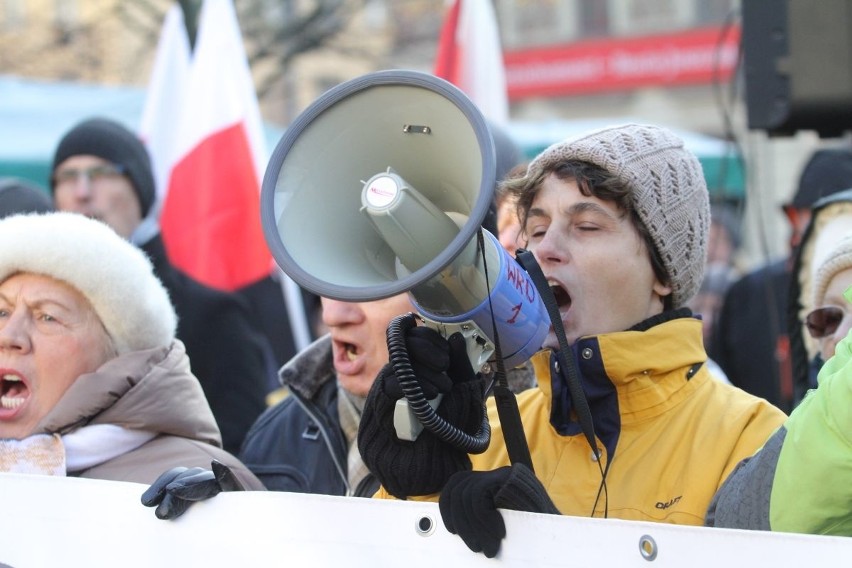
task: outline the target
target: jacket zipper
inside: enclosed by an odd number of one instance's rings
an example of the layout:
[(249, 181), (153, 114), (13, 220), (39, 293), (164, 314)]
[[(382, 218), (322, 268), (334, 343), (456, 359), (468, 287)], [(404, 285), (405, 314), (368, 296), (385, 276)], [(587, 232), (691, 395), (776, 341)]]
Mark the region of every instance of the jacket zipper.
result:
[(325, 420), (320, 420), (317, 413), (312, 409), (316, 406), (294, 390), (290, 392), (308, 415), (310, 419), (316, 423), (328, 450), (331, 456), (336, 469), (346, 489), (346, 496), (348, 497), (353, 495), (348, 479), (348, 475), (343, 468), (338, 456), (334, 449)]

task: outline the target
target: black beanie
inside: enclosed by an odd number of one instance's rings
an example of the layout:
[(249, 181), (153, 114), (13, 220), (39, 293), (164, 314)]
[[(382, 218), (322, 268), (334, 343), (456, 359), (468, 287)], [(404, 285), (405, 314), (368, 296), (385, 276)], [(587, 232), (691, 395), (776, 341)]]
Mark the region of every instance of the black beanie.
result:
[(800, 179), (798, 190), (790, 204), (797, 208), (811, 208), (819, 199), (846, 189), (852, 188), (852, 149), (840, 148), (827, 148), (818, 150), (812, 155), (803, 169)]
[[(54, 156), (52, 171), (65, 160), (75, 155), (93, 155), (123, 167), (134, 188), (140, 203), (142, 217), (146, 217), (154, 202), (156, 194), (152, 169), (148, 152), (139, 138), (132, 132), (117, 122), (103, 118), (93, 118), (81, 122), (66, 134), (59, 143)], [(51, 180), (51, 191), (55, 189)]]
[(12, 215), (22, 213), (42, 213), (54, 211), (52, 201), (46, 191), (33, 183), (17, 178), (0, 178), (0, 219)]

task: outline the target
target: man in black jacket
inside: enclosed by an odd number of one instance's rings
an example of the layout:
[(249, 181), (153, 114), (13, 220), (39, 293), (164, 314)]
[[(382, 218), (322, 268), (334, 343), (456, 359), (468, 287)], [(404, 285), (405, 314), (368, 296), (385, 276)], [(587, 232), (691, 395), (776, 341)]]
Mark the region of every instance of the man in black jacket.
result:
[(206, 286), (179, 270), (170, 263), (155, 219), (148, 215), (155, 202), (155, 188), (150, 159), (144, 146), (134, 133), (118, 123), (107, 119), (93, 118), (81, 122), (66, 133), (57, 146), (52, 167), (51, 188), (57, 209), (76, 212), (101, 220), (113, 228), (117, 233), (142, 249), (151, 259), (157, 276), (165, 285), (178, 315), (177, 336), (185, 345), (193, 373), (198, 377), (221, 431), (225, 450), (236, 454), (248, 429), (265, 407), (265, 399), (268, 389), (265, 355), (268, 348), (252, 323), (249, 308), (242, 298)]
[(390, 321), (396, 316), (414, 310), (406, 293), (381, 300), (357, 303), (322, 298), (322, 320), (329, 332), (300, 353), (280, 370), (280, 379), (290, 393), (282, 402), (266, 411), (248, 433), (239, 457), (269, 490), (348, 496), (371, 497), (380, 485), (362, 462), (356, 441), (357, 431), (367, 394), (379, 371), (388, 361), (386, 330)]

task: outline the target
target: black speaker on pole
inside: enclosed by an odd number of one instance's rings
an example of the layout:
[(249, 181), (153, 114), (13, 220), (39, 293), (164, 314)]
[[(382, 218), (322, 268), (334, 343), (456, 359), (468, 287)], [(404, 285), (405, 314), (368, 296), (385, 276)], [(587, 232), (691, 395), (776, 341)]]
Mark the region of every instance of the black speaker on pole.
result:
[(754, 130), (764, 130), (770, 135), (791, 135), (800, 130), (814, 130), (822, 137), (837, 137), (852, 128), (852, 0), (742, 0), (742, 35), (748, 126)]

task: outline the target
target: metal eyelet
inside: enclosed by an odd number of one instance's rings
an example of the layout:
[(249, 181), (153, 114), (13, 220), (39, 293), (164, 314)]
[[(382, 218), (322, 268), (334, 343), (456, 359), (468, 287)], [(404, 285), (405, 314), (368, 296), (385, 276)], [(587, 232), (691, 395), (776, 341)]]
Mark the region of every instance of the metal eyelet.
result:
[(417, 519), (415, 526), (416, 533), (420, 536), (429, 536), (435, 531), (436, 525), (435, 521), (428, 515), (425, 515)]
[(656, 559), (658, 551), (658, 547), (654, 539), (649, 535), (642, 535), (639, 540), (639, 547), (640, 553), (645, 560), (649, 561), (653, 561)]

